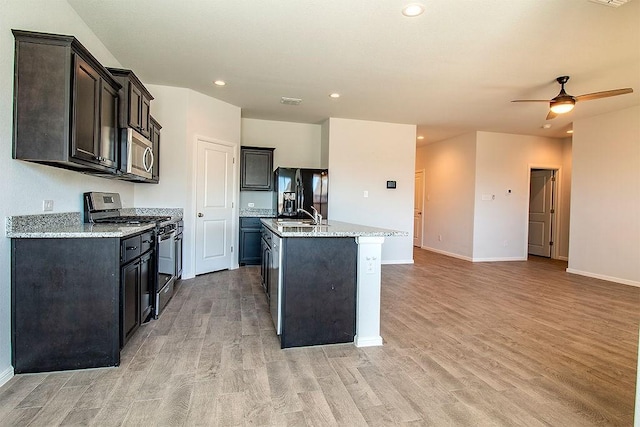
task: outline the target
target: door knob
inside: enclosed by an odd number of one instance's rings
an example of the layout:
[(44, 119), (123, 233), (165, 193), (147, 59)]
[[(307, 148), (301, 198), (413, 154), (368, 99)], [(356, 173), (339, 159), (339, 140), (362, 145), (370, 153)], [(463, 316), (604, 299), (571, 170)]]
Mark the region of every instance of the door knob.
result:
[(198, 217), (202, 217), (205, 215), (202, 213), (198, 213), (197, 215)]

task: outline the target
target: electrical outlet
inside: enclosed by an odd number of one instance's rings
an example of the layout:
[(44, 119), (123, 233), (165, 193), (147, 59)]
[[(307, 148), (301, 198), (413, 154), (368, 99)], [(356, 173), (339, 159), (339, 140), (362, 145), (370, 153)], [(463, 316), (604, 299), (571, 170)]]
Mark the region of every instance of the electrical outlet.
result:
[(255, 207), (255, 203), (251, 202), (249, 202), (248, 205), (249, 208), (253, 208)]
[(54, 200), (43, 200), (43, 210), (44, 212), (53, 211)]
[(366, 198), (370, 197), (369, 196), (369, 192), (365, 190), (363, 193), (363, 197)]

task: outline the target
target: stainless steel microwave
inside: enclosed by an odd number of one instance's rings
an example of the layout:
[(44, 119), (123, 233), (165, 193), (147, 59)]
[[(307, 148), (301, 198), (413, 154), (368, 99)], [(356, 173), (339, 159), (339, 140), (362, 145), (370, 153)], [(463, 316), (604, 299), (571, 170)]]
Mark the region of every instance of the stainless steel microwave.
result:
[(142, 178), (151, 179), (154, 160), (153, 145), (150, 140), (132, 128), (121, 129), (122, 133), (121, 147), (126, 150), (123, 154), (122, 159), (124, 164), (121, 165), (122, 171), (129, 175)]

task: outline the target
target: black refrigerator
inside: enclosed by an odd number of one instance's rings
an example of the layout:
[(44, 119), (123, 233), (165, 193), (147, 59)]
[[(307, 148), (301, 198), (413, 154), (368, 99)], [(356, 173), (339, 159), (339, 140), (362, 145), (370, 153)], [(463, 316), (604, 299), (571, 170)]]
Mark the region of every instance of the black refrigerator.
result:
[(303, 213), (298, 211), (300, 208), (312, 214), (312, 205), (326, 220), (328, 217), (328, 169), (322, 169), (286, 168), (280, 167), (275, 170), (275, 186), (274, 201), (277, 211), (278, 218), (309, 218)]

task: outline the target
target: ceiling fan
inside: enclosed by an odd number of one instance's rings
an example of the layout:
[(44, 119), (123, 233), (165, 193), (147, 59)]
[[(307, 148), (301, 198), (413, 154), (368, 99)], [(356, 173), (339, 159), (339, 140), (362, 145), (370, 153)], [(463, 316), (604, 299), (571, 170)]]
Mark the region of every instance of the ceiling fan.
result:
[(561, 76), (556, 78), (556, 80), (561, 86), (560, 94), (550, 100), (514, 100), (511, 102), (548, 102), (550, 107), (546, 120), (554, 119), (558, 115), (571, 111), (574, 107), (576, 102), (596, 99), (626, 94), (634, 92), (632, 88), (628, 88), (604, 91), (576, 96), (572, 96), (566, 93), (564, 86), (569, 79), (569, 76)]

